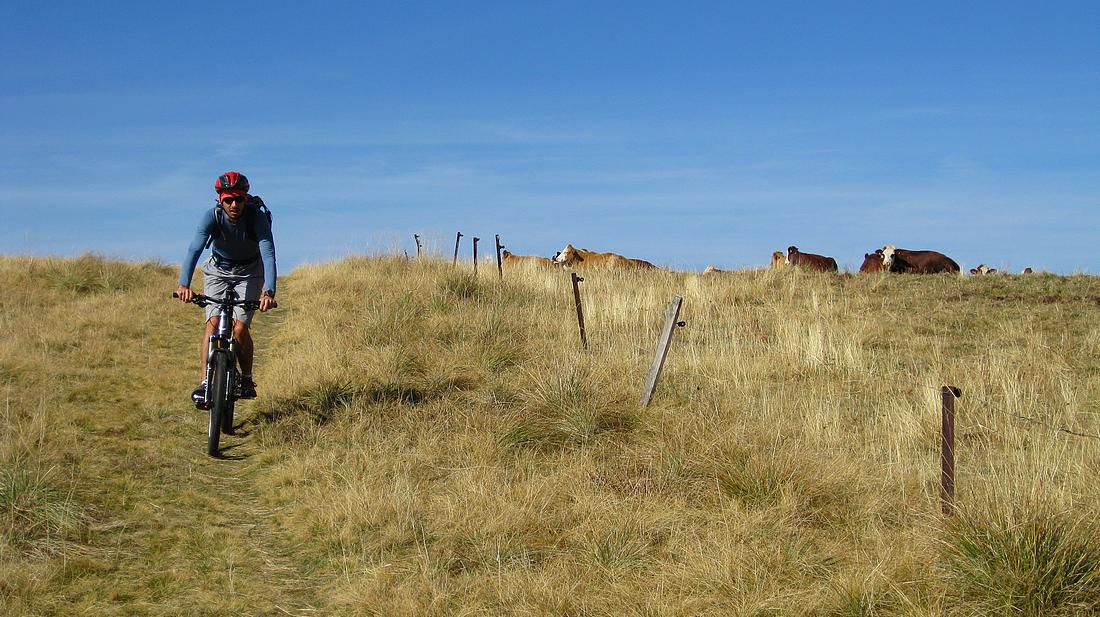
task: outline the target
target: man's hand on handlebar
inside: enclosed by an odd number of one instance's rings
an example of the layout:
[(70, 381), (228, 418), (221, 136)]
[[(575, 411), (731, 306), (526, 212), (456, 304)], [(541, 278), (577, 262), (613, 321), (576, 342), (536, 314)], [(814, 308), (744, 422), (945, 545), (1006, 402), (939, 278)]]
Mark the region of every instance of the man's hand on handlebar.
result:
[(261, 295), (259, 302), (259, 309), (262, 313), (277, 307), (277, 303), (274, 297), (265, 293), (266, 294)]
[(174, 295), (180, 299), (184, 303), (188, 303), (192, 301), (194, 294), (188, 286), (179, 285)]

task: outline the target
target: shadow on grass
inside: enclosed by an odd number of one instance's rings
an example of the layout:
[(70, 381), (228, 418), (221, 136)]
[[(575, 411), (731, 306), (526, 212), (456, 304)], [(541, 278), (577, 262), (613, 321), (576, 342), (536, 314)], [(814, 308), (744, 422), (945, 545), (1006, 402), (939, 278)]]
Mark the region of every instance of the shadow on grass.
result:
[(221, 447), (216, 456), (212, 457), (219, 460), (234, 461), (239, 461), (246, 460), (252, 456), (248, 454), (226, 454), (226, 452), (237, 448), (243, 445), (242, 443), (236, 443), (227, 446)]
[[(404, 405), (417, 406), (443, 395), (437, 388), (425, 388), (406, 383), (377, 381), (366, 384), (356, 384), (349, 381), (317, 383), (301, 389), (293, 395), (277, 399), (256, 412), (247, 423), (255, 425), (276, 424), (283, 420), (292, 418), (308, 421), (315, 426), (324, 426), (333, 420), (340, 412), (362, 403), (375, 404), (394, 403)], [(241, 435), (248, 435), (250, 431), (244, 431)]]

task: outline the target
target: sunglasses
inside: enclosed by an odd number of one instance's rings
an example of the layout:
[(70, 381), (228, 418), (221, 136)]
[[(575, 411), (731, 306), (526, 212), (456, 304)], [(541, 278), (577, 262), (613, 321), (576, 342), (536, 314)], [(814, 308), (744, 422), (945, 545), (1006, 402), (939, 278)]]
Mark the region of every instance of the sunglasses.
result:
[(244, 196), (228, 196), (221, 199), (222, 203), (224, 204), (245, 203), (246, 199)]

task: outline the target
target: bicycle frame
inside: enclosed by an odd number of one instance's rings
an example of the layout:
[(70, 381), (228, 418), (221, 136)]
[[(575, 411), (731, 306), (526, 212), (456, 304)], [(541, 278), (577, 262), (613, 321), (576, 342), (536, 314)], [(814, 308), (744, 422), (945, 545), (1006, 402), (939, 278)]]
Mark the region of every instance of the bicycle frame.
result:
[[(229, 367), (226, 377), (228, 381), (225, 385), (225, 390), (233, 401), (239, 398), (239, 381), (236, 377), (236, 361), (238, 350), (238, 341), (232, 336), (233, 313), (232, 304), (222, 302), (219, 306), (219, 311), (217, 316), (219, 320), (216, 330), (208, 339), (207, 372), (208, 393), (216, 391), (212, 386), (214, 379), (214, 358), (215, 354), (223, 353), (228, 354), (227, 366)], [(232, 287), (226, 294), (228, 301), (236, 300), (237, 294)], [(206, 405), (208, 408), (213, 401), (207, 400)]]
[(214, 332), (209, 336), (207, 344), (207, 386), (204, 398), (201, 402), (196, 398), (196, 405), (209, 411), (208, 440), (207, 453), (211, 456), (218, 456), (219, 433), (231, 434), (235, 401), (241, 396), (239, 375), (237, 367), (238, 342), (233, 336), (233, 310), (236, 305), (247, 311), (259, 309), (260, 302), (252, 300), (241, 300), (232, 285), (222, 298), (213, 298), (199, 294), (193, 295), (191, 302), (200, 306), (217, 305), (218, 322)]

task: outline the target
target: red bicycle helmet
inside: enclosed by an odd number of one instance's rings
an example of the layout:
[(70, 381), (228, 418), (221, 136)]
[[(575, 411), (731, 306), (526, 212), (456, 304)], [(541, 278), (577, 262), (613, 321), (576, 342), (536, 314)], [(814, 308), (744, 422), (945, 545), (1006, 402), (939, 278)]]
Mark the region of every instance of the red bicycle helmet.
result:
[(247, 193), (250, 187), (248, 180), (243, 174), (235, 171), (227, 171), (216, 179), (214, 186), (216, 192), (219, 196), (232, 195), (243, 195)]

